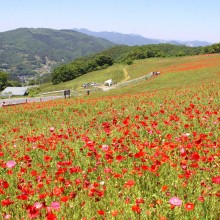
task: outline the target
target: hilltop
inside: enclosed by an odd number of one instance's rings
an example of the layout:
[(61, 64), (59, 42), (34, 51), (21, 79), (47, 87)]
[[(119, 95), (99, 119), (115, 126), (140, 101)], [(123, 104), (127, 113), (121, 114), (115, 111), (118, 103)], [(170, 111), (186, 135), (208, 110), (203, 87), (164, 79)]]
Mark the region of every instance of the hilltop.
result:
[(20, 76), (32, 76), (50, 72), (52, 68), (61, 64), (67, 63), (79, 57), (86, 56), (101, 51), (114, 45), (114, 44), (104, 39), (99, 39), (95, 37), (86, 35), (72, 30), (59, 30), (40, 28), (20, 28), (18, 29), (0, 33), (0, 69), (11, 74), (11, 77)]

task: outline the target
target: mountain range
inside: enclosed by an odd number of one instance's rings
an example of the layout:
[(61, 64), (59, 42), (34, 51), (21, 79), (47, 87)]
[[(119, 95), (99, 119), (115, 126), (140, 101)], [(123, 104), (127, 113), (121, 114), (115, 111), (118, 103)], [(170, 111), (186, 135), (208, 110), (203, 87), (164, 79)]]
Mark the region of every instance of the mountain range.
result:
[[(200, 46), (211, 45), (207, 42), (195, 41), (191, 42), (171, 41), (167, 42), (162, 40), (146, 38), (142, 36), (133, 34), (125, 34), (113, 32), (95, 32), (84, 29), (77, 29), (57, 30), (45, 28), (21, 28), (4, 32), (0, 32), (0, 71), (8, 72), (11, 80), (19, 78), (21, 81), (25, 77), (37, 76), (40, 77), (46, 73), (50, 73), (52, 69), (63, 64), (70, 62), (80, 57), (83, 57), (97, 53), (117, 45), (126, 45), (130, 46), (135, 45), (141, 45), (156, 44), (169, 43), (175, 45)], [(130, 50), (127, 47), (122, 50)], [(138, 52), (130, 52), (134, 54)], [(118, 50), (117, 48), (112, 50)]]
[(116, 32), (109, 32), (105, 31), (97, 32), (91, 31), (87, 29), (84, 28), (80, 29), (74, 28), (73, 30), (92, 36), (105, 39), (116, 44), (122, 44), (131, 46), (138, 45), (156, 44), (167, 43), (177, 45), (183, 45), (193, 47), (204, 46), (211, 45), (212, 43), (204, 41), (200, 41), (196, 40), (194, 41), (190, 41), (166, 40), (157, 39), (147, 38), (140, 35), (134, 34), (124, 34)]

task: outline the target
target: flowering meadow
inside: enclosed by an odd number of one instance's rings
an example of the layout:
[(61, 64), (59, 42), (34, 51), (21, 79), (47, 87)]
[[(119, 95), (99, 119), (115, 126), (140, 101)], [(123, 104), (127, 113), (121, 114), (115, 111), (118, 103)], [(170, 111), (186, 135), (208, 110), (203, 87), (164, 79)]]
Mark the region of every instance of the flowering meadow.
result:
[(220, 95), (220, 82), (213, 82), (204, 84), (179, 88), (166, 89), (136, 94), (100, 97), (91, 96), (36, 103), (29, 103), (19, 106), (13, 106), (0, 109), (0, 213), (1, 219), (32, 219), (63, 220), (74, 219), (79, 220), (120, 219), (156, 219), (160, 220), (177, 219), (201, 219), (216, 220), (220, 218)]

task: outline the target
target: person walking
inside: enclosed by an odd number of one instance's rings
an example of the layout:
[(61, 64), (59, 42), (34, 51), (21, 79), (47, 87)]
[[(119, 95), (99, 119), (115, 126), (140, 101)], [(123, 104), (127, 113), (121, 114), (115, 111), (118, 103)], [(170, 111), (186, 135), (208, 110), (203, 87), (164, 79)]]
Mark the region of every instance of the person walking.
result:
[(5, 101), (3, 101), (1, 105), (1, 107), (4, 107), (5, 105)]

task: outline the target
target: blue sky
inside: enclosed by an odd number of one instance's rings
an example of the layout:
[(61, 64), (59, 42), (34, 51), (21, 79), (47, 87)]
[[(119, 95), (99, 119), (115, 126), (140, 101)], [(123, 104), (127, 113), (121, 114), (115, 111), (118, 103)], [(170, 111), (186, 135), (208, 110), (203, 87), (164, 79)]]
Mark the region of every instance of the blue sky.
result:
[(215, 43), (220, 42), (220, 30), (219, 26), (220, 18), (220, 0), (0, 0), (0, 32), (23, 27), (63, 29), (82, 28), (86, 28), (93, 31), (113, 31), (128, 34), (132, 33), (141, 35), (145, 37), (169, 40), (202, 40)]

